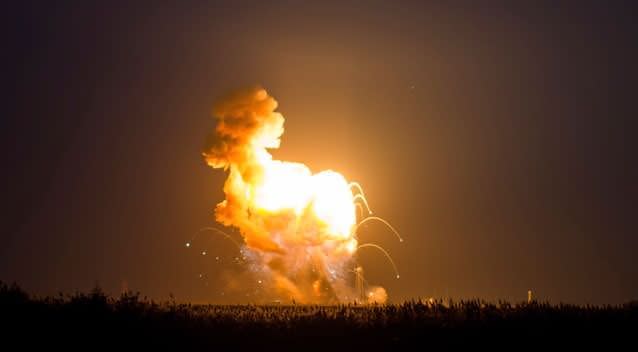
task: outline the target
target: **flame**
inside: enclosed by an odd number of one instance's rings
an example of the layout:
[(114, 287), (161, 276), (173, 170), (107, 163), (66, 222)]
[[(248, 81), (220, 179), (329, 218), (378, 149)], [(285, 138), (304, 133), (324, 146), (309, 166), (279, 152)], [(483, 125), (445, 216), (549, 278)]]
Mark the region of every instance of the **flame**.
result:
[(346, 179), (340, 174), (330, 170), (321, 172), (313, 175), (307, 167), (303, 164), (264, 159), (259, 161), (262, 169), (262, 177), (253, 184), (247, 186), (246, 193), (247, 201), (255, 210), (274, 214), (292, 210), (297, 217), (313, 216), (323, 228), (316, 234), (325, 234), (329, 239), (346, 240), (352, 237), (352, 230), (355, 225), (356, 220), (354, 200)]
[(328, 170), (313, 174), (305, 164), (274, 160), (268, 149), (279, 148), (285, 118), (276, 111), (277, 103), (261, 86), (229, 94), (216, 105), (213, 114), (217, 120), (217, 127), (209, 138), (203, 154), (209, 166), (229, 171), (224, 188), (225, 198), (215, 209), (216, 220), (225, 225), (236, 227), (242, 235), (260, 276), (273, 298), (292, 298), (299, 302), (337, 302), (353, 294), (345, 279), (348, 267), (359, 246), (354, 234), (356, 230), (356, 199), (346, 178), (338, 172)]

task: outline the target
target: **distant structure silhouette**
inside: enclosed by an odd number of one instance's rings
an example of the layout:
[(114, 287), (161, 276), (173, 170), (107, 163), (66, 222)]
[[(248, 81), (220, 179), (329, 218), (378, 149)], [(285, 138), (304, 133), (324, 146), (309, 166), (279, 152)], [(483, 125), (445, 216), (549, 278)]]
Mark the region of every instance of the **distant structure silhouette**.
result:
[(366, 299), (365, 288), (364, 280), (363, 275), (363, 268), (359, 265), (355, 270), (356, 277), (355, 288), (358, 298), (357, 300), (361, 303), (364, 303)]

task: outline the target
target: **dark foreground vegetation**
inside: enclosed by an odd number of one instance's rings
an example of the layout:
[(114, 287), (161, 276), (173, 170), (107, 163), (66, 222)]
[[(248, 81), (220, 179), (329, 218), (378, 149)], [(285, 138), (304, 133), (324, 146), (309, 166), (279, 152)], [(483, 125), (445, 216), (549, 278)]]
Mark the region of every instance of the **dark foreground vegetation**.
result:
[(69, 349), (93, 350), (97, 349), (144, 350), (155, 348), (181, 350), (189, 349), (231, 351), (253, 349), (264, 351), (279, 350), (340, 350), (361, 351), (407, 349), (417, 351), (433, 349), (479, 348), (517, 350), (551, 350), (562, 347), (571, 350), (580, 347), (609, 349), (636, 350), (638, 338), (638, 302), (617, 306), (578, 306), (565, 304), (553, 305), (535, 302), (514, 305), (504, 302), (494, 304), (476, 300), (449, 303), (413, 301), (395, 305), (364, 305), (314, 306), (300, 305), (278, 306), (242, 305), (230, 306), (179, 304), (173, 301), (159, 303), (140, 298), (139, 294), (128, 293), (116, 298), (109, 297), (96, 287), (91, 293), (41, 298), (31, 297), (16, 285), (7, 285), (0, 282), (0, 321), (3, 350), (22, 350), (42, 346), (48, 350)]

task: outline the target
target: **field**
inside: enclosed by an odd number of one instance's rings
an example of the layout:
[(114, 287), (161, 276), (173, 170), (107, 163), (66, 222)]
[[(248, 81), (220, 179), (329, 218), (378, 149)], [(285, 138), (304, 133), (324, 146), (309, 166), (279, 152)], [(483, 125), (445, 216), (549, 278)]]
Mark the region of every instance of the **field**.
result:
[(615, 348), (628, 344), (627, 350), (635, 350), (638, 330), (638, 306), (635, 302), (617, 306), (578, 306), (566, 304), (552, 305), (538, 302), (514, 304), (503, 302), (490, 303), (479, 300), (451, 302), (416, 300), (394, 305), (347, 305), (327, 306), (305, 305), (240, 305), (232, 306), (180, 304), (174, 301), (156, 302), (142, 298), (138, 294), (128, 293), (116, 298), (108, 297), (98, 287), (89, 293), (38, 298), (30, 296), (16, 285), (0, 284), (0, 320), (3, 344), (16, 343), (22, 348), (42, 346), (47, 348), (98, 349), (159, 348), (218, 350), (345, 350), (444, 349), (468, 348), (513, 349), (535, 349), (588, 347)]

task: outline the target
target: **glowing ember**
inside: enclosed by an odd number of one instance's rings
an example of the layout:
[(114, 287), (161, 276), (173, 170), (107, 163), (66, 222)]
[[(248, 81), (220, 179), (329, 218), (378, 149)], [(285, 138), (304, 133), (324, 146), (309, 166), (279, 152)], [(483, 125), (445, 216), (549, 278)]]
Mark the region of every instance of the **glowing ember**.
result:
[[(328, 303), (342, 301), (348, 296), (353, 297), (353, 290), (347, 283), (348, 270), (358, 246), (355, 232), (357, 228), (356, 201), (360, 200), (368, 207), (360, 186), (355, 183), (351, 184), (340, 174), (331, 170), (313, 174), (304, 164), (274, 160), (267, 149), (279, 148), (285, 118), (276, 109), (278, 104), (263, 88), (257, 87), (229, 95), (215, 106), (213, 113), (217, 120), (216, 130), (209, 138), (203, 155), (209, 166), (230, 171), (224, 187), (225, 199), (215, 209), (216, 220), (224, 225), (238, 228), (247, 246), (243, 253), (264, 278), (258, 282), (265, 288), (264, 299), (293, 299), (298, 302)], [(387, 296), (382, 288), (373, 286), (369, 301), (384, 302)], [(353, 195), (351, 185), (359, 189), (360, 193)]]

